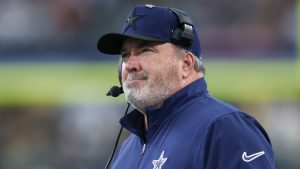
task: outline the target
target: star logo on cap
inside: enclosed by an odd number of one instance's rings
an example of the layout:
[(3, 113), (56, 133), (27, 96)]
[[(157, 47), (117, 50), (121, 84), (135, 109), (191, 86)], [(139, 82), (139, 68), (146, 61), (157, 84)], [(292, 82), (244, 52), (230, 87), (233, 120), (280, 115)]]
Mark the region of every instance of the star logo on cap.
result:
[(158, 160), (154, 160), (152, 161), (153, 167), (153, 169), (161, 169), (163, 165), (167, 160), (167, 158), (164, 158), (164, 152), (163, 150)]
[(136, 15), (136, 13), (135, 9), (134, 9), (130, 17), (126, 19), (127, 25), (127, 27), (131, 27), (135, 29), (136, 25), (136, 21), (144, 16), (145, 15)]

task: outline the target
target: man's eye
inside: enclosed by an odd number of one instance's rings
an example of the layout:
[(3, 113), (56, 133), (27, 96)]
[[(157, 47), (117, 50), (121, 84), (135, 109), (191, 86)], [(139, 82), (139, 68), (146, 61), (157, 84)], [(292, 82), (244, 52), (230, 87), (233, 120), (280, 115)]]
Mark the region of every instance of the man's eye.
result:
[(122, 59), (127, 58), (129, 56), (128, 53), (121, 53), (121, 55)]

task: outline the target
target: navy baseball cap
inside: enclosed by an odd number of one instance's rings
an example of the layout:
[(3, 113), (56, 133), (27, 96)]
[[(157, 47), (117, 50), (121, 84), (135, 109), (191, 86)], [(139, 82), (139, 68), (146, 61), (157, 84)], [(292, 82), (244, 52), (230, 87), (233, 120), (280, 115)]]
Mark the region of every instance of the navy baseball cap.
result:
[(108, 54), (116, 55), (120, 54), (121, 49), (123, 44), (123, 41), (128, 38), (132, 38), (149, 41), (158, 42), (169, 42), (182, 47), (191, 52), (199, 58), (201, 54), (200, 42), (198, 34), (191, 20), (187, 14), (177, 9), (165, 7), (151, 5), (147, 4), (148, 5), (138, 5), (134, 7), (129, 16), (125, 21), (123, 29), (123, 33), (108, 33), (102, 36), (99, 40), (97, 46), (98, 50), (103, 53)]

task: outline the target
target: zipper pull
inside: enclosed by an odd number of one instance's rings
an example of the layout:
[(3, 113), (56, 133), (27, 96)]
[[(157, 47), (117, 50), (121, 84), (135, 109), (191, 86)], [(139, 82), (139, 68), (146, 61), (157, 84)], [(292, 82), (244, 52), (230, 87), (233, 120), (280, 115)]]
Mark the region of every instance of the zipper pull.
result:
[(143, 144), (142, 151), (141, 150), (141, 155), (143, 155), (146, 149), (146, 144)]

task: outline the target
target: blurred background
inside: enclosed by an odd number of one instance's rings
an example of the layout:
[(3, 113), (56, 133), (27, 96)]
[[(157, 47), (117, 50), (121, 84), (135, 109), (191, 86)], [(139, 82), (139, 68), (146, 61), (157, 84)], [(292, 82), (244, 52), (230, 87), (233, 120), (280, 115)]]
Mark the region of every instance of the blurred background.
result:
[[(133, 5), (150, 3), (156, 5), (168, 6), (181, 9), (190, 14), (200, 34), (203, 57), (207, 70), (206, 78), (210, 93), (214, 96), (237, 106), (243, 111), (253, 115), (264, 127), (271, 138), (276, 157), (278, 169), (300, 169), (300, 143), (300, 47), (299, 43), (300, 3), (295, 0), (209, 0), (185, 1), (175, 0), (171, 1), (161, 0), (152, 1), (94, 0), (0, 0), (0, 169), (98, 169), (104, 167), (111, 151), (119, 128), (118, 121), (127, 107), (123, 96), (116, 99), (104, 96), (111, 86), (118, 85), (117, 70), (118, 57), (107, 56), (99, 53), (96, 48), (97, 39), (103, 34), (109, 32), (119, 32)], [(126, 131), (121, 139), (126, 138)]]

